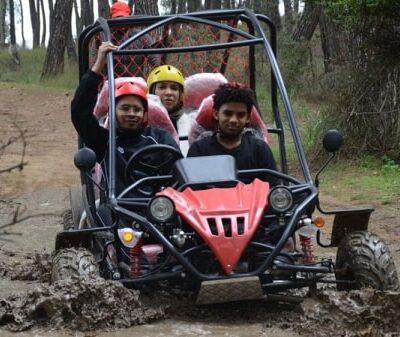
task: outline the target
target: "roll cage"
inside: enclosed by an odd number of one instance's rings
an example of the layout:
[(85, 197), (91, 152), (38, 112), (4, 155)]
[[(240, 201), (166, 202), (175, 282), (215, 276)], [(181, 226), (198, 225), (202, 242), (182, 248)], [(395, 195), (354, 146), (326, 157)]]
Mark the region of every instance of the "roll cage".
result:
[[(277, 135), (280, 168), (283, 174), (288, 174), (287, 156), (285, 146), (285, 133), (278, 101), (279, 93), (289, 129), (292, 135), (295, 150), (298, 158), (305, 183), (313, 185), (313, 183), (290, 102), (276, 59), (277, 37), (275, 26), (267, 16), (256, 14), (246, 9), (208, 11), (185, 14), (168, 15), (160, 17), (148, 16), (134, 16), (125, 18), (108, 20), (100, 18), (92, 25), (86, 28), (79, 37), (79, 73), (80, 77), (88, 70), (92, 61), (90, 55), (91, 44), (95, 40), (111, 40), (113, 32), (123, 27), (141, 27), (119, 45), (117, 50), (107, 55), (107, 78), (119, 77), (113, 70), (118, 56), (161, 54), (162, 62), (172, 62), (170, 55), (194, 55), (199, 52), (205, 53), (215, 51), (221, 54), (219, 64), (213, 65), (212, 71), (218, 71), (225, 74), (234, 68), (228, 63), (234, 56), (234, 50), (247, 51), (248, 73), (240, 76), (239, 80), (247, 84), (257, 93), (257, 85), (256, 76), (258, 64), (256, 58), (256, 46), (261, 47), (262, 55), (270, 69), (270, 98), (272, 114), (275, 126), (267, 128), (269, 133)], [(110, 115), (109, 122), (110, 135), (109, 150), (109, 172), (110, 182), (107, 193), (110, 200), (115, 200), (116, 196), (115, 185), (115, 139), (116, 129), (115, 122), (114, 81), (110, 81), (109, 88)], [(171, 35), (179, 28), (178, 34), (194, 26), (203, 28), (209, 32), (218, 31), (221, 37), (219, 41), (203, 41), (194, 43), (178, 40), (171, 42)], [(147, 34), (154, 35), (160, 35), (161, 30), (161, 37), (157, 37), (155, 45), (138, 48), (129, 47)], [(88, 198), (92, 209), (94, 209), (94, 195), (90, 192), (92, 183), (88, 178), (82, 175), (82, 179), (88, 190)]]

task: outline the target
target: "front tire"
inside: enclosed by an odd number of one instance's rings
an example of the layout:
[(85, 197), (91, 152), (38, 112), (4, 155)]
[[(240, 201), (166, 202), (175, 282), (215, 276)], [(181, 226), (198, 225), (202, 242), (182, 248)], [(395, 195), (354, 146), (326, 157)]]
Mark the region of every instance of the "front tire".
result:
[(65, 280), (74, 277), (83, 277), (88, 278), (95, 277), (99, 275), (98, 266), (92, 253), (86, 249), (82, 248), (68, 248), (66, 249), (62, 249), (56, 252), (54, 256), (53, 261), (51, 276), (51, 282), (53, 283), (59, 280)]
[(399, 282), (395, 265), (389, 249), (385, 243), (376, 235), (366, 231), (356, 231), (346, 235), (341, 242), (338, 248), (337, 252), (335, 274), (337, 280), (354, 281), (352, 284), (340, 283), (337, 284), (337, 290), (344, 290), (359, 289), (364, 287), (368, 287), (384, 291), (386, 290), (399, 291)]

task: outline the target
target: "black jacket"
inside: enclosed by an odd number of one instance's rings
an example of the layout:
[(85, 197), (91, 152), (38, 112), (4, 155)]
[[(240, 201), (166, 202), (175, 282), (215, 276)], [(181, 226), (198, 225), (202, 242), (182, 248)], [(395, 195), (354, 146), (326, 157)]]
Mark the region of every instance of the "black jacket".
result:
[[(109, 131), (101, 126), (93, 113), (97, 98), (98, 90), (102, 77), (94, 72), (90, 71), (83, 75), (71, 104), (71, 117), (74, 127), (85, 144), (95, 152), (97, 157), (97, 162), (101, 164), (104, 170), (108, 168), (108, 151)], [(142, 148), (148, 145), (155, 144), (165, 144), (180, 149), (172, 137), (166, 130), (150, 127), (145, 128), (132, 132), (117, 129), (116, 136), (116, 146), (117, 150), (116, 159), (116, 180), (117, 191), (121, 191), (124, 185), (123, 180), (126, 164), (133, 153)]]
[[(259, 169), (266, 169), (277, 170), (276, 164), (271, 149), (263, 140), (256, 137), (250, 132), (245, 132), (242, 136), (241, 144), (237, 147), (232, 149), (227, 149), (219, 143), (215, 133), (211, 136), (200, 139), (192, 144), (189, 149), (187, 156), (189, 157), (213, 155), (221, 155), (225, 154), (233, 156), (236, 160), (236, 165), (238, 170)], [(274, 186), (277, 182), (277, 179), (271, 178), (270, 181)]]

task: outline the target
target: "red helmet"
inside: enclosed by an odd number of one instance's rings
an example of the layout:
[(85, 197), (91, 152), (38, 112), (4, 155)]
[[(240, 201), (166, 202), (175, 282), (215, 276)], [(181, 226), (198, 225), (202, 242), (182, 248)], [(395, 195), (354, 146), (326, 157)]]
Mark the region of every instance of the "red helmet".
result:
[(137, 83), (131, 82), (123, 82), (116, 86), (115, 91), (115, 98), (117, 99), (120, 97), (127, 95), (132, 95), (136, 96), (140, 98), (143, 104), (145, 112), (143, 121), (143, 125), (147, 125), (147, 115), (148, 107), (147, 92), (142, 86)]
[(111, 18), (124, 17), (126, 17), (130, 15), (131, 13), (131, 9), (128, 4), (127, 4), (123, 2), (117, 1), (111, 6), (110, 11)]

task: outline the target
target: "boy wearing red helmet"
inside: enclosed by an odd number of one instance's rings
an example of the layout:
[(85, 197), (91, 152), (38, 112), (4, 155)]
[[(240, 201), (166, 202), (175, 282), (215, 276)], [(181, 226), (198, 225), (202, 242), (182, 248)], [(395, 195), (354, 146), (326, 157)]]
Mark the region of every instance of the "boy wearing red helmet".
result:
[[(117, 190), (121, 190), (124, 184), (122, 179), (126, 163), (130, 156), (138, 150), (146, 146), (153, 144), (165, 144), (180, 149), (170, 134), (164, 130), (147, 126), (147, 119), (148, 107), (146, 91), (139, 85), (135, 83), (126, 82), (115, 87), (115, 95), (116, 103), (115, 107), (117, 132), (116, 141), (117, 148), (116, 167), (117, 172), (116, 177), (116, 184)], [(89, 71), (82, 77), (71, 104), (71, 116), (73, 124), (78, 133), (86, 145), (96, 153), (98, 163), (103, 164), (107, 158), (109, 131), (101, 126), (93, 114), (98, 92), (98, 87), (102, 80), (101, 73), (105, 65), (107, 52), (115, 50), (116, 46), (109, 42), (104, 42), (99, 46), (98, 55), (95, 63)]]

